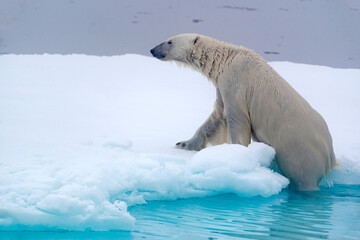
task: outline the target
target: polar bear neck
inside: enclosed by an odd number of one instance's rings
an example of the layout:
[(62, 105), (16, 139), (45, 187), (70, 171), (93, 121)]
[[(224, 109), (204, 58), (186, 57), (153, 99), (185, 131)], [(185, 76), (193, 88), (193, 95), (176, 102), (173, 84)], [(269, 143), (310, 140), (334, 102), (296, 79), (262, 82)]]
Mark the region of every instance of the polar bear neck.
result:
[(235, 46), (229, 44), (223, 43), (221, 45), (217, 44), (204, 44), (200, 42), (197, 46), (193, 48), (187, 58), (188, 63), (190, 66), (204, 75), (217, 86), (218, 76), (223, 72), (225, 68), (229, 66), (236, 55), (239, 53), (240, 49)]

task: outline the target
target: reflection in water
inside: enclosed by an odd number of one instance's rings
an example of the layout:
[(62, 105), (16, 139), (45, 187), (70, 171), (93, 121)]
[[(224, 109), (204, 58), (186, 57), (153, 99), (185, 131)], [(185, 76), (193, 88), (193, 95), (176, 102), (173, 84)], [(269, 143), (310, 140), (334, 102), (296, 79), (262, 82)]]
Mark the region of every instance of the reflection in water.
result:
[(275, 237), (287, 239), (292, 239), (302, 237), (306, 238), (309, 237), (314, 238), (327, 239), (329, 235), (329, 231), (331, 228), (331, 221), (330, 221), (332, 209), (332, 198), (327, 197), (322, 195), (321, 192), (314, 192), (310, 193), (304, 193), (300, 194), (292, 193), (288, 194), (288, 199), (277, 206), (276, 205), (272, 206), (272, 214), (274, 215), (273, 220), (269, 228), (271, 237)]
[[(260, 197), (244, 198), (229, 194), (207, 198), (197, 198), (184, 200), (152, 202), (148, 204), (131, 207), (130, 212), (137, 220), (133, 238), (153, 237), (171, 239), (232, 239), (236, 238), (245, 239), (323, 239), (343, 237), (358, 238), (359, 230), (360, 220), (356, 218), (360, 213), (360, 198), (359, 188), (355, 187), (343, 186), (337, 186), (316, 192), (295, 193), (288, 191), (284, 191), (278, 195), (267, 198)], [(341, 206), (349, 209), (353, 208), (354, 213), (340, 219), (334, 216), (334, 212), (342, 212)], [(342, 228), (348, 228), (339, 233), (336, 229), (340, 221)], [(343, 197), (345, 192), (347, 196)]]

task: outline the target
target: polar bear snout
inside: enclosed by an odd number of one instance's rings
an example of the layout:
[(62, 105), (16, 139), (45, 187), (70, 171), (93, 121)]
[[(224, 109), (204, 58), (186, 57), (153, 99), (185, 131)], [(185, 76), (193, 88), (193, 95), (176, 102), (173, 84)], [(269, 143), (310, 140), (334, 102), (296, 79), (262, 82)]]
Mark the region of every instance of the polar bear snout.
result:
[(163, 59), (167, 56), (166, 55), (163, 49), (163, 44), (161, 44), (157, 46), (150, 50), (150, 52), (155, 58), (159, 59)]

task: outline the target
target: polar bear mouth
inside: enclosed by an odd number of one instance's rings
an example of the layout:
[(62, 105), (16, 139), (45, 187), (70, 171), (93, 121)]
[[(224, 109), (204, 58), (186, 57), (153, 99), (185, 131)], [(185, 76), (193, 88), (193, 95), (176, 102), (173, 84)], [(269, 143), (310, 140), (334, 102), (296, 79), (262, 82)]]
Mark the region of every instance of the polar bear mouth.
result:
[(161, 59), (165, 58), (165, 55), (152, 55), (155, 57), (159, 59)]

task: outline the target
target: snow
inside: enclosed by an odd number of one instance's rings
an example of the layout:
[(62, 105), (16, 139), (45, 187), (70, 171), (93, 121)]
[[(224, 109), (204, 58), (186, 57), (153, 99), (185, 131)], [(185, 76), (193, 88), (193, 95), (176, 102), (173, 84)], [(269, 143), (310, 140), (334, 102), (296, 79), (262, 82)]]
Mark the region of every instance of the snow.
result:
[[(288, 185), (288, 179), (270, 169), (275, 153), (271, 147), (261, 143), (253, 143), (248, 147), (226, 144), (210, 147), (198, 152), (174, 149), (175, 142), (189, 139), (211, 112), (215, 98), (215, 88), (199, 73), (151, 58), (138, 55), (128, 55), (109, 57), (98, 57), (82, 55), (1, 55), (0, 63), (0, 230), (77, 230), (82, 231), (131, 230), (136, 220), (127, 210), (128, 206), (145, 203), (151, 200), (172, 200), (195, 197), (203, 197), (226, 193), (232, 193), (245, 197), (260, 196), (267, 197), (278, 193)], [(360, 110), (360, 69), (341, 69), (284, 62), (272, 62), (272, 66), (321, 113), (326, 120), (333, 137), (335, 152), (341, 164), (323, 181), (322, 185), (341, 184), (360, 184)]]

